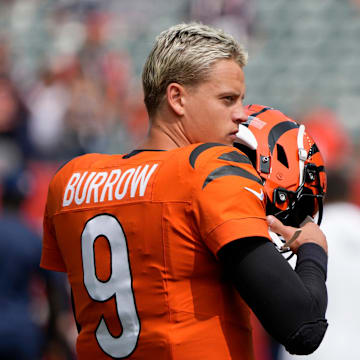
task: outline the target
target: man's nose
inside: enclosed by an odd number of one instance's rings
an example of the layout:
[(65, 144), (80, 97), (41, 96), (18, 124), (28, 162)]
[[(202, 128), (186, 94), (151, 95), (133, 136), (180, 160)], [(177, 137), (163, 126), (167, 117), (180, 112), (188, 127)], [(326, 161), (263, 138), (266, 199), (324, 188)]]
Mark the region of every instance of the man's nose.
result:
[(242, 123), (248, 120), (248, 116), (245, 110), (245, 108), (242, 104), (237, 107), (238, 108), (234, 111), (233, 116), (233, 121), (237, 123), (238, 124)]

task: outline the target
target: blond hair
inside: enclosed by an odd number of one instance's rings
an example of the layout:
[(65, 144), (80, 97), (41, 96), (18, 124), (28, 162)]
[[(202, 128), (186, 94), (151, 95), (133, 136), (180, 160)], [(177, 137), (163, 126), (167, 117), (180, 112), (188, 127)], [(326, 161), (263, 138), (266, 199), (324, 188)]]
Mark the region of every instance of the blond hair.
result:
[(219, 29), (198, 23), (192, 23), (186, 24), (182, 23), (171, 27), (161, 33), (157, 38), (144, 66), (142, 76), (144, 95), (144, 101), (150, 117), (155, 114), (166, 92), (167, 85), (173, 82), (183, 85), (194, 85), (207, 80), (212, 66), (216, 61), (223, 59), (230, 59), (235, 61), (242, 68), (247, 64), (247, 53), (243, 47), (230, 35)]

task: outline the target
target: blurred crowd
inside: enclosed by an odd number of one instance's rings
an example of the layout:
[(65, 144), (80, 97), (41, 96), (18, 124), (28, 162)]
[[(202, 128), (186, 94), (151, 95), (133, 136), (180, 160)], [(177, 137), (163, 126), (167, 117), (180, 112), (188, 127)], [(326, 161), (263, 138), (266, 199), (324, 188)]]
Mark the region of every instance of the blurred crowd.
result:
[[(60, 162), (87, 152), (122, 152), (146, 133), (146, 118), (140, 93), (132, 94), (131, 84), (132, 74), (131, 62), (127, 53), (106, 48), (104, 38), (104, 28), (107, 23), (107, 15), (100, 12), (90, 11), (84, 14), (82, 26), (68, 21), (66, 25), (59, 26), (69, 39), (62, 42), (71, 42), (72, 37), (79, 37), (78, 32), (83, 32), (83, 38), (76, 51), (59, 51), (59, 54), (36, 57), (36, 69), (21, 68), (26, 62), (23, 58), (19, 61), (16, 56), (30, 56), (19, 52), (9, 38), (9, 33), (0, 34), (0, 130), (2, 147), (6, 153), (2, 151), (1, 167), (10, 166), (7, 162), (14, 164), (14, 161), (9, 161), (8, 152), (19, 163), (27, 160)], [(56, 8), (53, 21), (61, 23), (67, 16)], [(28, 6), (27, 2), (16, 2), (13, 7)], [(48, 29), (56, 32), (56, 23)], [(29, 74), (30, 69), (37, 72)], [(33, 31), (30, 25), (28, 31)], [(64, 48), (70, 44), (63, 44)], [(111, 143), (116, 139), (116, 144)], [(59, 38), (55, 41), (61, 42)]]
[[(71, 319), (71, 306), (65, 277), (45, 274), (38, 269), (40, 253), (42, 218), (48, 183), (58, 167), (73, 157), (89, 152), (122, 153), (129, 151), (147, 134), (148, 121), (143, 101), (140, 77), (142, 65), (155, 35), (163, 28), (177, 22), (195, 20), (221, 27), (230, 32), (247, 45), (256, 34), (256, 2), (243, 0), (216, 0), (172, 1), (158, 0), (158, 7), (146, 0), (104, 2), (93, 0), (2, 0), (0, 4), (0, 191), (0, 231), (1, 235), (0, 252), (8, 261), (0, 261), (0, 314), (7, 312), (14, 329), (0, 327), (0, 339), (17, 332), (15, 328), (24, 328), (23, 343), (35, 344), (32, 335), (37, 336), (38, 352), (46, 355), (43, 359), (72, 359), (75, 327)], [(329, 174), (341, 174), (349, 191), (344, 190), (342, 201), (360, 204), (360, 143), (347, 132), (337, 114), (328, 108), (319, 107), (298, 116), (295, 120), (304, 122), (323, 153)], [(257, 323), (256, 327), (258, 360), (276, 359), (270, 350), (270, 342)], [(15, 265), (28, 276), (21, 287), (13, 285), (22, 275), (14, 273)], [(22, 298), (17, 307), (11, 307), (5, 296)], [(39, 355), (18, 355), (16, 359), (37, 359)], [(28, 318), (23, 314), (28, 308), (32, 309)], [(7, 359), (3, 355), (0, 341), (0, 359)], [(14, 224), (19, 224), (15, 232), (10, 231)], [(16, 245), (11, 240), (14, 236), (20, 241)], [(20, 325), (19, 316), (28, 326)], [(19, 249), (25, 250), (22, 258)], [(5, 279), (5, 274), (15, 275)], [(24, 267), (20, 267), (20, 261), (24, 261)], [(32, 326), (40, 330), (37, 334)]]

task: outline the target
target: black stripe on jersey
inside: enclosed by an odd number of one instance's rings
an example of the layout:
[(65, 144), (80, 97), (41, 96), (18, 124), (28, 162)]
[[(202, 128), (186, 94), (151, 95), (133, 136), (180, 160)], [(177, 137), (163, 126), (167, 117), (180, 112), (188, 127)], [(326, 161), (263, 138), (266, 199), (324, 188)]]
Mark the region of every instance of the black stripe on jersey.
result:
[(217, 168), (208, 175), (203, 184), (202, 189), (209, 183), (214, 180), (221, 177), (226, 176), (238, 176), (243, 177), (256, 182), (262, 185), (262, 183), (261, 179), (257, 176), (239, 167), (231, 165), (228, 165)]
[(311, 147), (308, 154), (308, 158), (307, 156), (308, 159), (312, 157), (315, 153), (319, 152), (319, 150), (316, 144), (314, 143)]
[(276, 143), (281, 136), (286, 132), (292, 129), (297, 128), (300, 126), (296, 123), (291, 121), (284, 121), (274, 126), (271, 130), (268, 136), (268, 142), (270, 151), (272, 154)]
[(241, 163), (252, 164), (248, 157), (247, 156), (236, 151), (232, 151), (232, 152), (225, 153), (223, 154), (219, 157), (217, 158), (219, 159), (236, 162)]
[(226, 145), (218, 143), (205, 143), (196, 147), (191, 153), (189, 157), (189, 161), (192, 167), (195, 168), (195, 163), (199, 155), (206, 150), (212, 147), (219, 146), (226, 146)]
[(158, 151), (165, 151), (167, 150), (157, 149), (136, 149), (138, 150), (134, 150), (127, 154), (123, 155), (122, 159), (127, 159), (136, 155), (143, 152)]

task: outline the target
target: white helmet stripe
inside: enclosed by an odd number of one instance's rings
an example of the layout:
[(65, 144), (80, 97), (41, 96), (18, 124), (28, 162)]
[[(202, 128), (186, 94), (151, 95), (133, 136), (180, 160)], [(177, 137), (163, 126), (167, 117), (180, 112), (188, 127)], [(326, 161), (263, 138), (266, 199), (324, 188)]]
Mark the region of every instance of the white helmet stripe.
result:
[(299, 185), (301, 185), (303, 181), (304, 171), (304, 164), (307, 158), (307, 153), (304, 147), (304, 137), (305, 127), (302, 123), (299, 128), (297, 140), (299, 159)]

